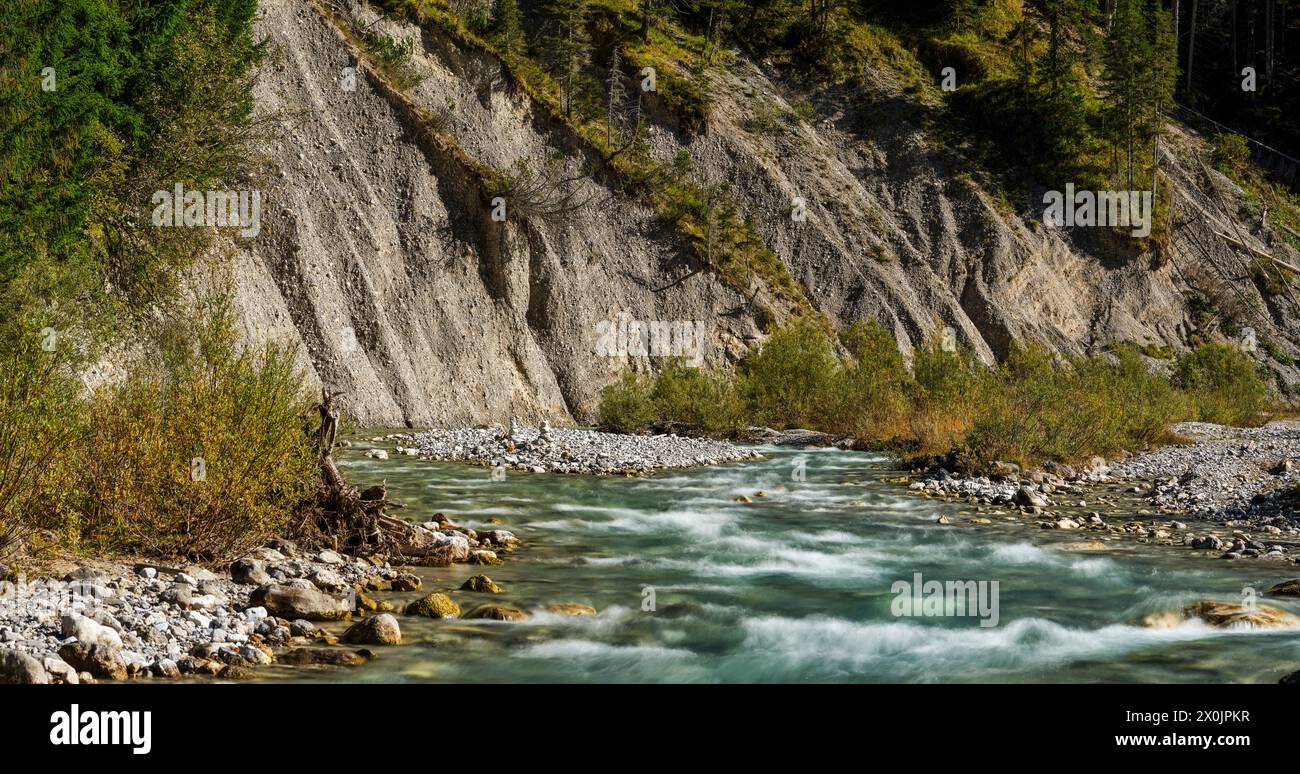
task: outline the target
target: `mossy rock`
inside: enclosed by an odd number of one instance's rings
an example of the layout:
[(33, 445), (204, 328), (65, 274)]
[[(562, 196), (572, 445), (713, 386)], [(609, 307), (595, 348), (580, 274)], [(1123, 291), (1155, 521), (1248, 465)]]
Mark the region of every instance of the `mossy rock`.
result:
[(1300, 578), (1279, 583), (1268, 589), (1266, 593), (1271, 596), (1300, 596)]
[(491, 578), (485, 575), (479, 574), (467, 579), (460, 589), (467, 591), (498, 594), (503, 592), (503, 589), (493, 582)]
[(245, 666), (230, 664), (224, 667), (217, 675), (219, 678), (227, 680), (247, 680), (257, 677), (253, 670)]
[(516, 607), (507, 605), (489, 604), (483, 604), (475, 607), (464, 614), (463, 618), (467, 620), (481, 619), (503, 621), (517, 621), (529, 618), (528, 613)]
[(422, 586), (422, 580), (416, 575), (409, 573), (403, 573), (392, 580), (390, 585), (392, 590), (402, 592), (419, 590)]
[(466, 561), (467, 564), (478, 565), (498, 565), (502, 564), (495, 551), (480, 549), (472, 551)]
[(461, 607), (448, 596), (442, 593), (432, 593), (406, 606), (405, 615), (420, 616), (432, 618), (454, 618), (461, 615)]

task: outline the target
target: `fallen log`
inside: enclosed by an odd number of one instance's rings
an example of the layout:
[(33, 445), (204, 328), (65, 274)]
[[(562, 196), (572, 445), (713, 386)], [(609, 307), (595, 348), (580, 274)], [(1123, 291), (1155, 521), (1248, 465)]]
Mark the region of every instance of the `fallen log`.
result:
[(1300, 274), (1300, 268), (1259, 249), (1245, 243), (1227, 234), (1214, 230), (1213, 233), (1231, 245), (1261, 259), (1268, 260), (1297, 274)]

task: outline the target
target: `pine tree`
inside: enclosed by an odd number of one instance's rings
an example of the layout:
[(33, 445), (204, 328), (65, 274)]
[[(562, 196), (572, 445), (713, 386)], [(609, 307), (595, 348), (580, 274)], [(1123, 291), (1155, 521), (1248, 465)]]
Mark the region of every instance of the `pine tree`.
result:
[(1086, 88), (1079, 68), (1091, 55), (1092, 37), (1090, 31), (1091, 26), (1084, 0), (1039, 0), (1031, 6), (1046, 27), (1047, 48), (1032, 68), (1038, 83), (1022, 82), (1022, 88), (1031, 89), (1038, 104), (1038, 125), (1034, 133), (1039, 139), (1039, 157), (1051, 173), (1064, 173), (1077, 157), (1079, 144), (1090, 134), (1085, 97)]
[(626, 93), (626, 89), (621, 68), (619, 45), (615, 44), (612, 48), (607, 95), (607, 110), (606, 121), (607, 125), (606, 144), (608, 148), (613, 149), (614, 145), (616, 127), (623, 109)]
[(1148, 6), (1148, 25), (1151, 43), (1148, 49), (1147, 77), (1143, 83), (1142, 102), (1143, 134), (1152, 144), (1152, 185), (1153, 197), (1156, 189), (1158, 139), (1164, 133), (1169, 113), (1175, 106), (1174, 91), (1178, 73), (1176, 33), (1171, 14), (1163, 10), (1157, 1)]
[(494, 31), (503, 50), (510, 54), (521, 53), (525, 46), (523, 27), (523, 18), (517, 0), (498, 0)]
[(554, 30), (546, 39), (548, 58), (560, 84), (562, 101), (566, 115), (571, 116), (575, 94), (583, 69), (589, 63), (591, 43), (587, 28), (588, 6), (586, 0), (551, 0), (550, 13)]
[(711, 62), (730, 26), (734, 0), (713, 0), (709, 4), (709, 14), (705, 32), (706, 36), (705, 45), (705, 58), (707, 62)]
[(1126, 177), (1129, 188), (1133, 187), (1135, 154), (1141, 129), (1146, 73), (1144, 69), (1151, 61), (1149, 38), (1146, 33), (1146, 20), (1141, 7), (1142, 0), (1116, 0), (1107, 42), (1105, 83), (1107, 107), (1105, 117), (1107, 134), (1114, 148), (1124, 148)]

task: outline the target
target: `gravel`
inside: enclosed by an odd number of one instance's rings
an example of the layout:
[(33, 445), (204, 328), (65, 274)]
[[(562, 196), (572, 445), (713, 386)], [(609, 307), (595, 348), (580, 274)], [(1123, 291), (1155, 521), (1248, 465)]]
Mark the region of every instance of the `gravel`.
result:
[[(190, 667), (187, 672), (210, 666), (209, 674), (218, 674), (223, 665), (254, 666), (272, 663), (271, 646), (290, 645), (291, 626), (303, 626), (269, 616), (265, 608), (249, 605), (249, 596), (258, 586), (238, 583), (199, 567), (173, 568), (100, 562), (96, 567), (82, 566), (61, 578), (19, 579), (0, 583), (0, 650), (16, 651), (42, 661), (54, 682), (80, 682), (88, 678), (115, 679), (144, 676), (179, 677), (178, 663)], [(275, 583), (308, 583), (325, 573), (346, 584), (375, 584), (401, 575), (390, 567), (374, 567), (360, 560), (321, 562), (318, 555), (297, 552), (287, 541), (278, 541), (281, 549), (260, 548), (253, 552)], [(104, 674), (90, 674), (70, 668), (59, 654), (74, 654), (74, 646), (95, 650), (90, 662), (106, 665)]]
[(1157, 506), (1184, 510), (1194, 518), (1260, 521), (1277, 517), (1297, 519), (1294, 506), (1288, 508), (1277, 494), (1300, 484), (1300, 422), (1277, 421), (1258, 428), (1237, 428), (1205, 423), (1184, 423), (1174, 427), (1174, 431), (1193, 441), (1191, 445), (1172, 445), (1138, 455), (1115, 465), (1110, 474), (1116, 478), (1154, 481), (1152, 500)]
[[(1171, 445), (1109, 463), (1096, 457), (1086, 469), (1077, 471), (1060, 464), (1022, 474), (1014, 464), (994, 463), (1004, 475), (961, 477), (942, 470), (908, 487), (918, 495), (964, 500), (981, 507), (1005, 508), (1050, 529), (1075, 529), (1136, 538), (1141, 542), (1206, 550), (1227, 559), (1254, 558), (1300, 562), (1300, 422), (1277, 421), (1259, 428), (1237, 428), (1205, 423), (1181, 423), (1172, 429), (1189, 440), (1187, 444)], [(1125, 486), (1123, 495), (1137, 503), (1130, 508), (1111, 499)], [(1074, 512), (1062, 519), (1061, 510)]]
[(433, 430), (409, 434), (393, 434), (374, 439), (377, 443), (397, 442), (396, 454), (439, 460), (468, 462), (523, 471), (575, 474), (640, 474), (659, 469), (707, 465), (761, 458), (757, 452), (723, 441), (668, 435), (629, 435), (605, 433), (587, 429), (551, 428), (545, 423), (539, 427), (515, 427), (509, 430), (499, 426), (469, 429)]

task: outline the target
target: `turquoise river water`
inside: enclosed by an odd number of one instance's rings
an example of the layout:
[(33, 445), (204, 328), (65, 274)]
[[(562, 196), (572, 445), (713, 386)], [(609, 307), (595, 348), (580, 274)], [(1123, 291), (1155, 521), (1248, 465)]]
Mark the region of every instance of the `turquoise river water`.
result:
[[(506, 592), (489, 600), (526, 608), (533, 616), (523, 622), (401, 620), (406, 645), (384, 648), (374, 662), (354, 669), (271, 668), (273, 677), (294, 680), (530, 682), (1063, 682), (1271, 682), (1300, 667), (1300, 631), (1222, 631), (1193, 622), (1163, 629), (1140, 627), (1141, 616), (1205, 598), (1241, 601), (1244, 586), (1259, 589), (1300, 574), (1295, 565), (1209, 560), (1180, 550), (1116, 543), (1084, 549), (1090, 533), (1032, 529), (994, 514), (992, 525), (968, 525), (961, 506), (914, 497), (881, 478), (898, 475), (881, 456), (841, 451), (762, 449), (768, 459), (629, 479), (512, 473), (495, 482), (486, 468), (409, 459), (371, 460), (350, 449), (345, 469), (352, 482), (364, 486), (386, 479), (390, 495), (409, 506), (398, 514), (424, 521), (440, 510), (458, 524), (478, 528), (494, 517), (524, 541), (502, 566), (422, 569), (423, 590), (389, 597), (400, 603), (432, 591), (447, 591), (465, 608), (489, 596), (456, 590), (472, 573), (487, 572)], [(918, 572), (924, 580), (998, 582), (996, 626), (982, 626), (980, 616), (898, 616), (894, 583), (914, 580)], [(542, 611), (545, 605), (564, 602), (588, 603), (600, 612), (595, 617), (566, 617)], [(733, 499), (758, 490), (770, 495), (745, 505)], [(1300, 614), (1300, 604), (1267, 601)], [(935, 523), (941, 513), (954, 520), (950, 527)]]

